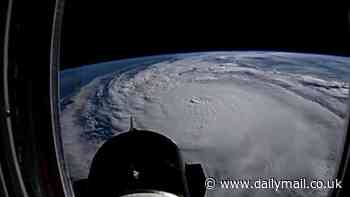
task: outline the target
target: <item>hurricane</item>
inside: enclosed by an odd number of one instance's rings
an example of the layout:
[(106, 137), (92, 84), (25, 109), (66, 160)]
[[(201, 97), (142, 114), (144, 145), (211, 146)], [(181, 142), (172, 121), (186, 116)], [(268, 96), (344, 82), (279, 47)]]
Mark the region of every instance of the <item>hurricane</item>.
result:
[[(346, 124), (350, 69), (350, 58), (336, 56), (295, 53), (255, 51), (223, 51), (174, 54), (144, 57), (107, 62), (65, 70), (60, 73), (61, 87), (60, 121), (64, 152), (71, 178), (75, 180), (87, 177), (91, 161), (98, 148), (108, 139), (128, 130), (130, 117), (133, 117), (135, 127), (159, 132), (171, 138), (178, 144), (186, 162), (200, 162), (203, 166), (207, 176), (219, 179), (236, 178), (234, 179), (281, 178), (296, 179), (300, 178), (328, 180), (334, 178), (342, 151), (345, 135)], [(207, 196), (231, 196), (233, 191), (238, 196), (325, 196), (329, 190), (264, 191), (259, 190), (237, 191), (216, 189), (212, 191), (207, 191)]]

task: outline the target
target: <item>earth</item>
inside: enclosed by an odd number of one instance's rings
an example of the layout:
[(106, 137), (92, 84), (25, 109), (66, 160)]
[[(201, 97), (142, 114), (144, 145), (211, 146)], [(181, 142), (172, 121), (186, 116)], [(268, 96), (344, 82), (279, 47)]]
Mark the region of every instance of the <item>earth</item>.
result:
[[(65, 70), (60, 73), (60, 95), (61, 101), (60, 120), (65, 157), (72, 180), (86, 178), (92, 158), (100, 146), (111, 137), (127, 130), (129, 126), (129, 116), (133, 117), (135, 127), (159, 132), (171, 138), (178, 143), (186, 162), (200, 162), (203, 166), (207, 176), (222, 179), (256, 179), (281, 178), (294, 180), (300, 178), (329, 180), (334, 178), (341, 154), (345, 135), (345, 119), (347, 115), (348, 81), (350, 74), (350, 58), (346, 57), (312, 54), (255, 51), (234, 51), (230, 52), (206, 52), (160, 55), (107, 62)], [(207, 196), (231, 196), (233, 191), (235, 196), (325, 196), (329, 190), (289, 190), (276, 192), (272, 190), (226, 190), (218, 188), (207, 192)]]

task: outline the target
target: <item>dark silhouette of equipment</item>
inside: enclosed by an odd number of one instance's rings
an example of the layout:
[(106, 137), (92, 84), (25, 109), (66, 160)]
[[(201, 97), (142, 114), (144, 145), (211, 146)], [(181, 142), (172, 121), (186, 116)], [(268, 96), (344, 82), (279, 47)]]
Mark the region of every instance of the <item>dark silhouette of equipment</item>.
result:
[(163, 192), (186, 197), (203, 197), (205, 194), (205, 174), (200, 164), (185, 164), (182, 159), (180, 151), (177, 145), (172, 140), (165, 136), (152, 131), (134, 129), (131, 119), (131, 126), (129, 132), (122, 133), (110, 139), (103, 144), (96, 154), (91, 165), (88, 179), (81, 180), (74, 182), (74, 189), (77, 197), (98, 196), (121, 196), (129, 194), (142, 193)]

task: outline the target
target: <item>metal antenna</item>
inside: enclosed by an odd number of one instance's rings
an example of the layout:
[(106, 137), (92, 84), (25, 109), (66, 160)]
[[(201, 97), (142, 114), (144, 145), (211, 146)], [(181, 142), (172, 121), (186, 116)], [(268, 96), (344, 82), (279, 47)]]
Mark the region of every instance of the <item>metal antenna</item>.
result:
[(130, 124), (129, 131), (131, 131), (135, 130), (134, 127), (133, 121), (133, 117), (131, 115), (130, 118)]

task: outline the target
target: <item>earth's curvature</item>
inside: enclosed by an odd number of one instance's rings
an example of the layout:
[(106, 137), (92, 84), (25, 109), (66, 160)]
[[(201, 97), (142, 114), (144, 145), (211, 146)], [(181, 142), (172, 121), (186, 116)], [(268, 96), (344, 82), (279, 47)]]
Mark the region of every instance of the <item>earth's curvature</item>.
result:
[[(208, 52), (154, 56), (103, 63), (62, 71), (61, 76), (61, 108), (60, 119), (65, 156), (73, 180), (79, 179), (87, 176), (91, 159), (101, 144), (112, 136), (128, 129), (130, 116), (134, 117), (136, 127), (161, 132), (175, 140), (181, 148), (186, 160), (203, 163), (207, 175), (218, 179), (261, 178), (273, 178), (296, 179), (300, 178), (329, 180), (333, 178), (341, 153), (345, 132), (345, 119), (347, 115), (348, 81), (350, 74), (350, 58), (333, 56), (294, 53), (243, 51), (241, 52)], [(233, 191), (238, 196), (324, 196), (328, 190), (288, 190), (276, 192), (269, 190), (249, 190), (237, 191), (218, 189), (207, 192), (207, 196), (231, 196)]]

